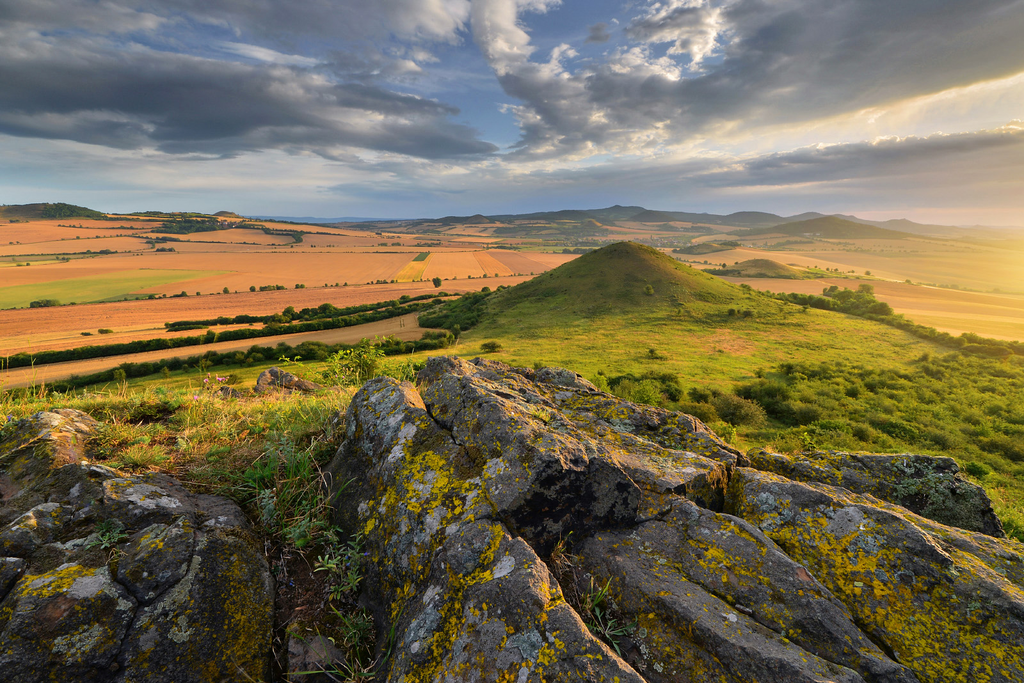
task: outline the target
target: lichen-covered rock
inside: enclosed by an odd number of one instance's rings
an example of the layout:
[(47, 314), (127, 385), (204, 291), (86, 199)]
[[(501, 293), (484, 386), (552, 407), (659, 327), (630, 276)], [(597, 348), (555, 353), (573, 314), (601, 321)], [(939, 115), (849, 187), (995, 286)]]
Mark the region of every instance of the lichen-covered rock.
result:
[(85, 442), (96, 433), (99, 423), (85, 413), (70, 408), (37, 413), (18, 421), (0, 443), (0, 501), (5, 503), (16, 496), (24, 488), (30, 486), (53, 469), (64, 465), (77, 463), (85, 459)]
[[(496, 457), (480, 463), (432, 418), (413, 386), (385, 377), (368, 382), (350, 403), (346, 440), (328, 471), (334, 477), (340, 521), (363, 531), (371, 560), (367, 584), (369, 601), (396, 641), (386, 678), (396, 681), (560, 680), (641, 681), (608, 647), (591, 636), (573, 610), (566, 605), (543, 563), (525, 541), (513, 538), (497, 519), (520, 507), (530, 494), (503, 495), (499, 486), (516, 482), (500, 478), (507, 462)], [(564, 468), (549, 464), (554, 478), (571, 469), (582, 482), (589, 472), (584, 450), (561, 459), (543, 453), (544, 462), (560, 461)], [(615, 506), (603, 505), (592, 517), (613, 520)], [(616, 503), (637, 502), (627, 489)], [(566, 449), (565, 442), (539, 440), (555, 449)], [(528, 455), (509, 447), (508, 459)], [(565, 515), (558, 511), (553, 526), (564, 521)]]
[(123, 587), (113, 581), (107, 567), (89, 568), (74, 564), (67, 564), (45, 574), (26, 575), (0, 605), (0, 669), (7, 680), (29, 683), (38, 681), (101, 680), (109, 676), (136, 608), (135, 602)]
[(251, 536), (238, 505), (221, 497), (192, 494), (173, 478), (160, 474), (130, 476), (88, 461), (88, 438), (98, 424), (76, 411), (59, 411), (27, 417), (6, 440), (0, 467), (4, 496), (0, 501), (0, 557), (0, 582), (0, 679), (18, 681), (90, 680), (94, 682), (260, 680), (268, 670), (272, 621), (272, 585), (262, 546)]
[(125, 683), (199, 683), (224, 680), (261, 680), (267, 673), (271, 633), (273, 593), (266, 562), (254, 554), (253, 541), (242, 536), (217, 533), (199, 535), (186, 575), (147, 607), (140, 607), (118, 657), (123, 670), (117, 681)]
[[(432, 358), (418, 376), (419, 387), (385, 378), (370, 381), (354, 396), (346, 416), (345, 438), (329, 468), (337, 524), (364, 537), (370, 558), (364, 596), (391, 657), (379, 679), (407, 683), (426, 681), (628, 680), (743, 683), (784, 682), (914, 683), (1023, 680), (1024, 546), (999, 537), (984, 494), (957, 477), (948, 460), (911, 456), (824, 454), (789, 457), (756, 450), (746, 459), (690, 416), (632, 404), (602, 392), (575, 373), (553, 368), (533, 371), (478, 359)], [(961, 502), (951, 518), (936, 508), (946, 499)], [(748, 463), (767, 470), (785, 471), (800, 481), (746, 467)], [(607, 601), (597, 608), (594, 596), (607, 586)], [(562, 586), (546, 566), (555, 557)], [(941, 494), (922, 498), (923, 482)], [(993, 535), (946, 526), (939, 519)], [(621, 647), (624, 659), (609, 650), (609, 643)]]
[(180, 517), (173, 525), (155, 524), (137, 533), (131, 538), (118, 562), (117, 580), (128, 589), (141, 604), (148, 604), (168, 587), (182, 579), (187, 572), (193, 554), (194, 530), (186, 517)]
[(913, 512), (943, 524), (1002, 538), (1004, 531), (983, 489), (962, 477), (958, 466), (952, 458), (906, 454), (892, 455), (819, 451), (785, 455), (755, 448), (746, 454), (751, 467), (778, 474), (797, 481), (822, 483), (842, 487), (856, 493), (868, 494), (906, 508)]
[(21, 577), (25, 570), (27, 565), (26, 561), (22, 558), (8, 557), (0, 557), (0, 602), (4, 599), (17, 580)]
[[(970, 534), (947, 527), (942, 535), (925, 532), (932, 523), (906, 510), (873, 497), (822, 484), (798, 483), (773, 474), (740, 467), (733, 476), (727, 498), (727, 509), (755, 525), (792, 557), (806, 566), (827, 588), (847, 606), (866, 633), (888, 649), (926, 683), (956, 680), (1007, 682), (1024, 680), (1024, 589), (996, 566), (987, 564), (985, 553), (972, 554), (970, 542), (952, 544), (947, 537)], [(982, 550), (1001, 543), (1004, 556), (1020, 555), (1019, 545), (984, 536), (975, 543)]]
[(258, 377), (254, 390), (258, 394), (260, 394), (275, 390), (289, 392), (297, 391), (311, 393), (322, 389), (321, 385), (300, 378), (293, 374), (276, 367), (272, 367), (262, 372)]
[[(580, 551), (586, 567), (604, 580), (611, 580), (620, 610), (633, 614), (649, 614), (653, 610), (663, 624), (635, 638), (648, 661), (644, 671), (649, 680), (673, 680), (672, 676), (689, 676), (696, 680), (708, 672), (708, 663), (700, 658), (673, 658), (666, 645), (666, 639), (687, 651), (703, 649), (711, 654), (722, 672), (739, 680), (778, 681), (818, 680), (823, 674), (854, 681), (849, 672), (829, 666), (834, 663), (857, 672), (866, 680), (911, 683), (917, 680), (905, 668), (892, 661), (856, 627), (848, 610), (802, 566), (784, 554), (772, 541), (742, 519), (702, 509), (686, 500), (679, 500), (670, 514), (627, 531), (599, 533), (584, 543)], [(750, 658), (751, 648), (761, 653), (758, 658)]]
[(0, 553), (11, 556), (24, 557), (30, 556), (41, 546), (51, 542), (56, 538), (62, 528), (72, 517), (74, 509), (57, 503), (44, 503), (34, 507), (15, 520), (0, 532)]
[(569, 606), (543, 563), (522, 539), (513, 539), (501, 524), (483, 520), (461, 524), (455, 532), (447, 534), (428, 571), (397, 618), (398, 645), (389, 664), (389, 679), (409, 683), (441, 681), (578, 681), (643, 683), (638, 675), (590, 633), (576, 613)]

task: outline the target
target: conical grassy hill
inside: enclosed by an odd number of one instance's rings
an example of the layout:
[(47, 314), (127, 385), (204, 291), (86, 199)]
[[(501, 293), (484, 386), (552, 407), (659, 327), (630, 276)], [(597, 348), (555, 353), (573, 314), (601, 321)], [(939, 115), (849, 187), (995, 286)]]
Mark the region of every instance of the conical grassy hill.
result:
[(559, 310), (563, 316), (589, 316), (638, 310), (692, 302), (726, 304), (741, 299), (746, 294), (741, 288), (678, 262), (656, 249), (632, 242), (620, 242), (595, 250), (529, 281), (494, 295), (490, 304), (490, 312), (496, 315), (510, 311), (525, 303)]

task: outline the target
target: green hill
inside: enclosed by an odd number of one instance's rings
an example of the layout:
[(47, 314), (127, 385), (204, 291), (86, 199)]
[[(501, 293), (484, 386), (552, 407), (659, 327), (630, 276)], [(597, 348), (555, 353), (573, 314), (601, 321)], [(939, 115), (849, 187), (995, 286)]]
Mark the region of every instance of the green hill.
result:
[(799, 269), (767, 259), (750, 259), (725, 268), (706, 271), (717, 276), (764, 278), (803, 279), (808, 276), (805, 270)]
[(106, 218), (105, 214), (88, 208), (64, 203), (36, 203), (21, 205), (10, 205), (0, 207), (0, 219), (13, 220), (36, 220), (74, 218)]
[(631, 242), (619, 242), (591, 252), (542, 275), (496, 295), (491, 305), (493, 313), (508, 312), (521, 305), (556, 307), (563, 313), (592, 315), (597, 312), (610, 313), (625, 310), (663, 306), (668, 302), (692, 302), (696, 301), (725, 303), (743, 294), (739, 288), (679, 262), (651, 247)]
[(833, 216), (826, 216), (808, 220), (782, 224), (769, 228), (751, 230), (743, 233), (743, 237), (770, 234), (780, 234), (790, 236), (806, 236), (827, 239), (904, 239), (912, 236), (907, 233), (851, 221)]

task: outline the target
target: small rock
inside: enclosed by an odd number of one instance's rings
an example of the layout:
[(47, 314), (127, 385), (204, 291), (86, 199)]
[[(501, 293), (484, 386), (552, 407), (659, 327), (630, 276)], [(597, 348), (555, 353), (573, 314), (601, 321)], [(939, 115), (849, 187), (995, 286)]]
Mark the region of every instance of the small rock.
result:
[(291, 373), (284, 371), (277, 367), (272, 367), (259, 374), (254, 390), (258, 395), (275, 389), (279, 390), (296, 391), (311, 393), (321, 390), (322, 386), (313, 382), (302, 379)]

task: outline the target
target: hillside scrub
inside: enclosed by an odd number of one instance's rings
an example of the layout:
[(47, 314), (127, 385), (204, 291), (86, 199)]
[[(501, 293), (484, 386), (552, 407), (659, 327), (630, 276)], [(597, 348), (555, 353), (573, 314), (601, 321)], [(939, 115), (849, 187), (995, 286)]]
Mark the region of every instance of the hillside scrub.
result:
[(796, 293), (782, 293), (774, 295), (780, 300), (823, 310), (835, 311), (868, 319), (902, 330), (923, 339), (970, 354), (999, 358), (1011, 355), (1024, 356), (1024, 346), (1021, 342), (990, 339), (969, 332), (956, 336), (911, 321), (901, 314), (896, 314), (888, 304), (876, 299), (872, 285), (861, 284), (856, 291), (834, 285), (824, 289), (822, 296)]

